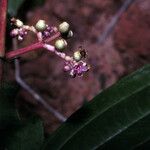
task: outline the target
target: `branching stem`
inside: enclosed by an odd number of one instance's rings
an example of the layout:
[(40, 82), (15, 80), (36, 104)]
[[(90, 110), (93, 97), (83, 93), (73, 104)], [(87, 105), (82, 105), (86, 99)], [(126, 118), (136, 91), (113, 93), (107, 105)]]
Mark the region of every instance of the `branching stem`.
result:
[[(48, 110), (47, 111), (51, 113), (58, 119), (62, 122), (66, 121), (67, 118), (60, 113), (52, 107), (45, 101), (47, 100), (45, 100), (35, 91), (21, 78), (20, 69), (20, 65), (19, 60), (17, 57), (15, 60), (15, 77), (18, 84), (29, 93), (33, 96), (36, 101), (43, 105), (44, 108)], [(17, 42), (14, 38), (13, 42), (13, 46), (16, 50), (17, 46)]]
[[(11, 52), (6, 53), (6, 59), (11, 59), (19, 56), (25, 53), (30, 52), (35, 50), (39, 50), (39, 49), (43, 48), (43, 42), (39, 42), (35, 43), (26, 47), (10, 51)], [(46, 40), (45, 43), (51, 42), (52, 41), (59, 37), (60, 37), (60, 33), (58, 31), (56, 34)]]

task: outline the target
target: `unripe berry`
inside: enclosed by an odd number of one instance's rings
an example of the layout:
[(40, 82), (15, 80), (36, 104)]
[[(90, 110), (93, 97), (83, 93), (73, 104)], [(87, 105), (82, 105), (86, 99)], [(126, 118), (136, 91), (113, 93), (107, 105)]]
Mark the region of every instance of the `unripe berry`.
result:
[(82, 55), (81, 55), (80, 51), (76, 51), (76, 53), (75, 51), (73, 57), (76, 61), (80, 61), (82, 59)]
[(45, 20), (40, 20), (36, 23), (35, 28), (39, 31), (44, 31), (46, 28), (47, 27), (46, 24)]
[(16, 26), (20, 28), (21, 27), (23, 26), (23, 22), (18, 19), (16, 19), (15, 22)]
[(68, 32), (69, 30), (70, 25), (66, 22), (64, 22), (60, 24), (58, 30), (59, 28), (59, 32), (63, 34)]
[(59, 40), (56, 40), (55, 44), (55, 48), (59, 50), (62, 50), (66, 48), (67, 47), (67, 43), (66, 40), (62, 39), (57, 39)]

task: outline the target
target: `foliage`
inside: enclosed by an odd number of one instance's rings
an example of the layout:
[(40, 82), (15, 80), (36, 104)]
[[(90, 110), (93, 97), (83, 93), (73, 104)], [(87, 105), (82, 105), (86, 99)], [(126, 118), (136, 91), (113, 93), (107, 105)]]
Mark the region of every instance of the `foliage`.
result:
[(16, 16), (19, 8), (20, 8), (22, 4), (25, 0), (9, 0), (8, 3), (8, 13), (12, 15), (10, 16)]
[[(143, 68), (123, 79), (111, 87), (105, 90), (98, 95), (90, 102), (86, 104), (80, 109), (76, 112), (55, 132), (48, 138), (42, 147), (43, 150), (54, 149), (54, 150), (61, 149), (104, 149), (122, 149), (124, 150), (137, 148), (142, 145), (150, 139), (150, 131), (149, 127), (150, 123), (150, 103), (149, 99), (150, 95), (150, 65), (148, 65)], [(13, 127), (11, 133), (8, 132), (9, 138), (7, 136), (5, 143), (7, 143), (6, 147), (11, 150), (20, 149), (20, 150), (29, 149), (39, 149), (43, 142), (43, 129), (42, 124), (40, 120), (34, 118), (27, 123), (22, 122), (17, 128)], [(6, 127), (6, 124), (13, 123), (17, 121), (16, 116), (16, 110), (11, 103), (15, 97), (14, 87), (7, 84), (2, 84), (0, 90), (1, 103), (0, 106), (0, 112), (1, 128)]]
[(20, 8), (21, 6), (22, 8), (22, 4), (27, 3), (28, 3), (28, 8), (29, 6), (33, 8), (34, 7), (39, 6), (43, 4), (45, 0), (35, 0), (37, 1), (33, 0), (8, 0), (8, 13), (12, 16), (16, 16), (18, 12), (18, 11)]
[(40, 149), (40, 146), (43, 142), (44, 137), (43, 132), (43, 127), (42, 123), (37, 117), (32, 118), (28, 121), (29, 122), (20, 120), (17, 110), (15, 106), (15, 99), (16, 93), (18, 88), (14, 86), (11, 84), (5, 83), (1, 83), (0, 86), (0, 134), (1, 140), (0, 144), (0, 148), (5, 146), (7, 149), (14, 150), (18, 150), (16, 149), (23, 150), (29, 149), (33, 150), (37, 150)]
[(149, 102), (150, 94), (150, 65), (144, 68), (123, 79), (119, 82), (101, 93), (97, 96), (89, 103), (79, 110), (69, 118), (67, 122), (64, 124), (50, 137), (43, 150), (54, 149), (97, 149), (95, 148), (102, 149), (119, 149), (131, 149), (142, 144), (150, 138), (150, 131), (149, 127), (150, 123), (149, 121), (150, 107), (150, 100)]
[(7, 149), (14, 150), (28, 150), (26, 149), (33, 150), (40, 150), (41, 146), (43, 143), (44, 138), (43, 129), (43, 125), (41, 121), (38, 118), (34, 117), (35, 118), (31, 118), (28, 122), (25, 123), (10, 134), (7, 140)]
[(1, 83), (0, 86), (0, 129), (4, 128), (2, 127), (12, 126), (14, 122), (16, 122), (18, 119), (18, 115), (17, 111), (15, 107), (15, 104), (14, 99), (17, 91), (17, 87), (14, 87), (13, 85), (6, 83)]

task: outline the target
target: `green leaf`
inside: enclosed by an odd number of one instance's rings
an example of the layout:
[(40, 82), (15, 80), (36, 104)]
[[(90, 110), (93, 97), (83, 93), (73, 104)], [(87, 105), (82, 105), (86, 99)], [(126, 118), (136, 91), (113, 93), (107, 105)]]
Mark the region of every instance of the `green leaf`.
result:
[(17, 110), (15, 106), (15, 97), (18, 90), (18, 88), (10, 84), (5, 83), (1, 83), (0, 86), (0, 130), (3, 129), (7, 127), (12, 127), (10, 126), (18, 124), (19, 120), (19, 116)]
[[(147, 141), (150, 140), (150, 115), (146, 115), (146, 117), (144, 117), (141, 119), (140, 119), (132, 125), (130, 126), (125, 130), (121, 132), (122, 133), (115, 136), (115, 137), (111, 139), (98, 149), (101, 149), (99, 150), (111, 149), (113, 146), (113, 149), (119, 149), (123, 150), (134, 149), (140, 146)], [(141, 98), (147, 96), (145, 95), (150, 96), (146, 94), (149, 92), (148, 91), (144, 90), (146, 91), (142, 93)], [(139, 96), (138, 94), (137, 96)]]
[(18, 10), (21, 6), (25, 0), (8, 0), (8, 13), (12, 16), (16, 16), (18, 11)]
[(148, 140), (143, 141), (145, 142), (139, 143), (140, 144), (136, 146), (134, 150), (149, 150), (150, 146), (150, 139)]
[(111, 87), (105, 90), (95, 97), (92, 101), (85, 105), (71, 116), (54, 134), (50, 136), (50, 137), (44, 145), (43, 150), (60, 150), (72, 149), (70, 150), (86, 149), (84, 150), (99, 149), (116, 149), (126, 150), (136, 147), (137, 145), (146, 141), (150, 138), (150, 102), (150, 65), (148, 65), (143, 68), (139, 70), (127, 77), (126, 77)]
[[(37, 6), (40, 6), (44, 4), (45, 0), (8, 0), (8, 11), (9, 15), (14, 16), (16, 16), (18, 12), (18, 11), (20, 8), (21, 7), (22, 9), (21, 12), (22, 10), (26, 12), (28, 9), (31, 9)], [(23, 4), (23, 8), (22, 6)], [(22, 12), (21, 13), (22, 15)]]
[(14, 131), (13, 132), (9, 137), (7, 142), (7, 146), (6, 146), (8, 150), (38, 150), (40, 149), (42, 144), (43, 144), (44, 137), (43, 128), (42, 122), (37, 118), (32, 118), (31, 120), (21, 127)]
[(7, 134), (13, 127), (17, 125), (18, 127), (19, 123), (19, 116), (15, 106), (15, 97), (18, 90), (18, 88), (17, 87), (12, 85), (13, 84), (4, 83), (0, 83), (0, 140), (1, 138), (0, 143), (0, 149), (4, 149), (5, 138), (7, 135)]

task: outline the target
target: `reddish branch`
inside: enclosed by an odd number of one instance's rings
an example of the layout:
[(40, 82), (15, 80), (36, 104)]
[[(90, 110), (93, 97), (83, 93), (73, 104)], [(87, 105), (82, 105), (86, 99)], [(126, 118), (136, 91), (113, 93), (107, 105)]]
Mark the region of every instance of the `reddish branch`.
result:
[(5, 38), (6, 24), (6, 20), (7, 6), (7, 0), (0, 0), (0, 82), (2, 82), (3, 72), (3, 62), (2, 57), (4, 57), (5, 53)]
[(29, 46), (15, 50), (9, 51), (11, 52), (6, 53), (6, 59), (11, 59), (16, 57), (22, 54), (33, 51), (33, 50), (37, 50), (41, 48), (42, 48), (42, 43), (38, 42), (38, 43), (33, 44)]
[[(15, 50), (9, 51), (11, 52), (6, 53), (6, 59), (11, 59), (23, 54), (29, 52), (40, 49), (41, 48), (43, 48), (43, 43), (42, 42), (39, 42), (35, 43), (29, 46)], [(47, 44), (47, 42), (51, 42), (52, 41), (60, 36), (60, 33), (59, 32), (57, 33), (50, 38), (45, 41)]]
[(7, 5), (7, 0), (0, 0), (0, 57), (4, 57), (5, 53), (5, 38), (6, 24), (6, 19)]

